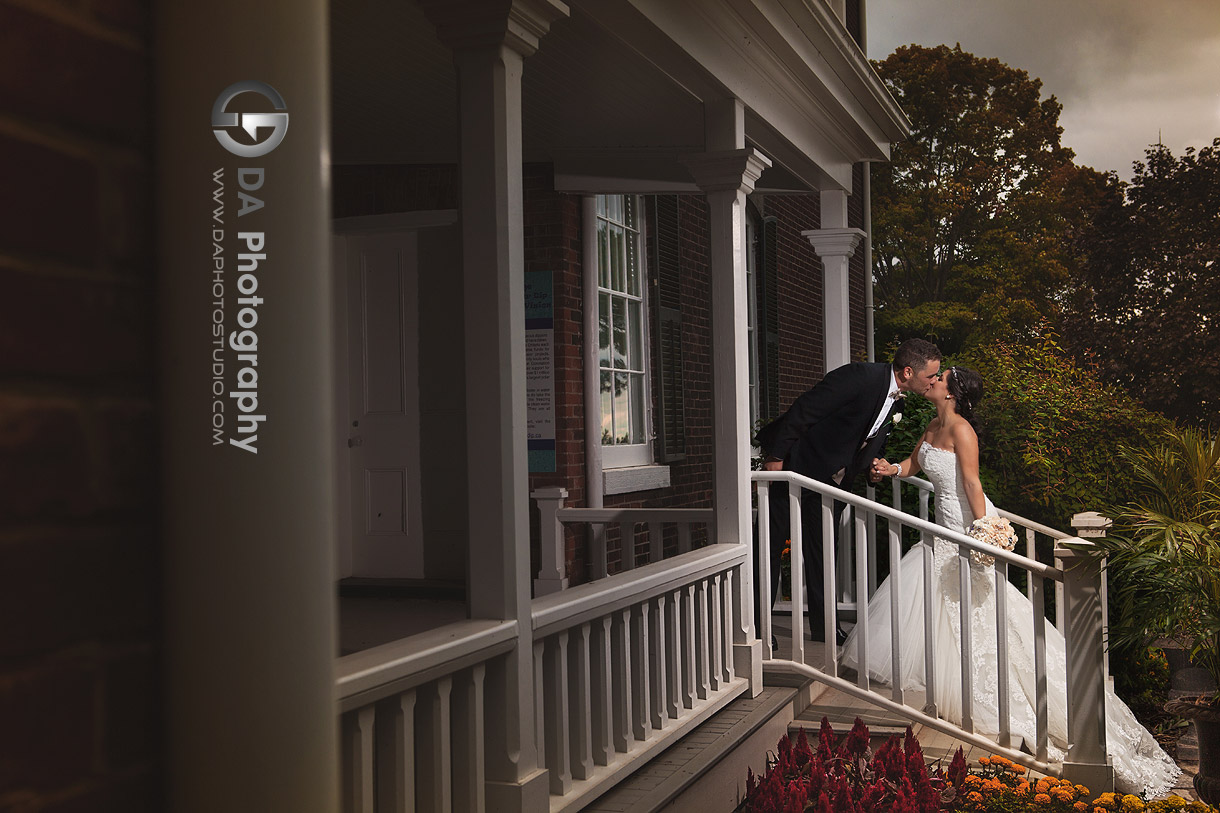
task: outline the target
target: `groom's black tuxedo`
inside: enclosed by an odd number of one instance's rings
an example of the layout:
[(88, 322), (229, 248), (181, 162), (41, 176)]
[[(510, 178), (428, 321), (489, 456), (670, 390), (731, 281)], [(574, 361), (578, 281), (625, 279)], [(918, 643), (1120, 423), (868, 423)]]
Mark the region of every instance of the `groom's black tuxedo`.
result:
[[(893, 372), (892, 365), (881, 363), (852, 363), (832, 370), (816, 385), (798, 398), (784, 414), (757, 432), (756, 442), (767, 456), (784, 460), (784, 468), (828, 484), (835, 484), (835, 476), (841, 469), (844, 473), (838, 485), (846, 490), (883, 450), (892, 424), (892, 415), (901, 412), (902, 399), (887, 399)], [(821, 637), (824, 614), (820, 496), (806, 491), (802, 499), (802, 535), (811, 627), (815, 640)], [(788, 489), (772, 487), (770, 491), (771, 536), (773, 560), (789, 535)], [(868, 439), (867, 435), (883, 406), (890, 410), (874, 438)], [(836, 520), (843, 506), (840, 502), (836, 507)]]

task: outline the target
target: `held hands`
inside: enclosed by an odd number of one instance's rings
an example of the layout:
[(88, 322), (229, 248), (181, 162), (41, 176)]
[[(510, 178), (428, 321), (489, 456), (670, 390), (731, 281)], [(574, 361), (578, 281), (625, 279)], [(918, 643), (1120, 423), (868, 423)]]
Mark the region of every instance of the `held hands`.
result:
[(883, 458), (875, 458), (872, 463), (869, 474), (870, 481), (875, 483), (887, 476), (892, 476), (896, 474), (894, 465)]
[(764, 462), (762, 467), (764, 471), (781, 471), (783, 467), (783, 462), (781, 459), (769, 458)]

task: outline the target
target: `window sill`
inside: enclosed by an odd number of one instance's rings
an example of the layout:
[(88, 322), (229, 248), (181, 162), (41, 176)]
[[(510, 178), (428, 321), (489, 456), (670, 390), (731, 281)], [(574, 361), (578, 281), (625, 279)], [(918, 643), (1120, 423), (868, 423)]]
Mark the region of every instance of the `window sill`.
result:
[(666, 465), (645, 465), (603, 469), (603, 495), (612, 495), (670, 487), (670, 467)]

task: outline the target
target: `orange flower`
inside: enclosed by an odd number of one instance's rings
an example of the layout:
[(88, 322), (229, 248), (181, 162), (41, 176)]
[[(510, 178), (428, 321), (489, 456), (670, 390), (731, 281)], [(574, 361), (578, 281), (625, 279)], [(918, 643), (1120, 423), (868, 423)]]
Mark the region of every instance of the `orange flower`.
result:
[(1077, 801), (1073, 806), (1074, 810), (1080, 813), (1085, 813), (1088, 809), (1088, 804), (1083, 801)]
[(1075, 785), (1075, 789), (1080, 796), (1085, 797), (1089, 796), (1089, 789), (1085, 786), (1081, 784)]
[(978, 761), (980, 765), (985, 766), (990, 765), (990, 758), (986, 756), (982, 756)]
[(975, 804), (982, 804), (983, 800), (983, 796), (979, 792), (975, 791), (971, 791), (965, 797), (968, 802)]
[(1051, 798), (1048, 794), (1044, 793), (1037, 793), (1034, 798), (1034, 803), (1039, 804), (1046, 805), (1051, 803)]
[(1060, 786), (1050, 789), (1049, 794), (1054, 797), (1054, 798), (1064, 802), (1071, 802), (1075, 797), (1074, 791), (1068, 787)]

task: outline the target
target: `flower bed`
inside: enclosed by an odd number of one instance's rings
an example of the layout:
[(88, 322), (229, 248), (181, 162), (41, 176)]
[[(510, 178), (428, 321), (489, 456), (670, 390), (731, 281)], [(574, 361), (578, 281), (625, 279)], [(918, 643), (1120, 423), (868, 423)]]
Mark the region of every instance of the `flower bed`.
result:
[(761, 779), (749, 771), (746, 796), (737, 809), (738, 813), (933, 813), (1137, 813), (1215, 813), (1216, 808), (1177, 797), (1147, 802), (1136, 796), (1104, 793), (1093, 799), (1087, 787), (1052, 777), (1029, 780), (1026, 769), (1001, 756), (982, 757), (975, 768), (968, 767), (960, 747), (948, 767), (928, 766), (909, 726), (902, 741), (895, 735), (873, 753), (870, 748), (868, 729), (860, 719), (837, 747), (835, 734), (827, 719), (823, 717), (816, 751), (811, 748), (803, 728), (794, 745), (786, 735), (779, 741), (777, 753)]

